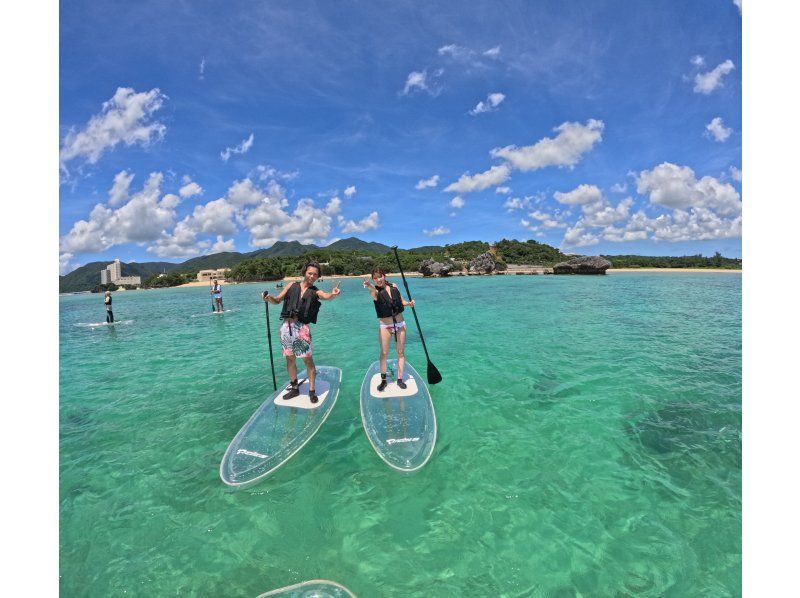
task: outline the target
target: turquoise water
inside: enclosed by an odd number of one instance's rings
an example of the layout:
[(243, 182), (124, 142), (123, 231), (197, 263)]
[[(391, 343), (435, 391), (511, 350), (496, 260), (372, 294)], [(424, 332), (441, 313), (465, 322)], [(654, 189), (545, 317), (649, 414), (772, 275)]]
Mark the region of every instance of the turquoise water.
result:
[[(431, 389), (440, 433), (432, 460), (418, 474), (404, 475), (389, 469), (373, 451), (361, 427), (358, 396), (364, 372), (377, 355), (376, 321), (370, 299), (358, 280), (343, 280), (341, 298), (324, 303), (314, 333), (316, 363), (339, 366), (344, 371), (339, 402), (315, 438), (284, 467), (252, 489), (234, 492), (220, 481), (218, 467), (227, 445), (272, 388), (261, 290), (274, 284), (225, 286), (225, 306), (236, 311), (215, 317), (204, 287), (116, 293), (115, 316), (131, 323), (95, 329), (76, 325), (105, 319), (99, 294), (60, 297), (60, 588), (63, 596), (255, 596), (269, 589), (319, 577), (339, 581), (360, 596), (733, 596), (741, 594), (741, 278), (740, 274), (616, 273), (601, 277), (529, 276), (410, 280), (431, 358), (445, 379)], [(426, 360), (416, 333), (409, 335), (407, 358), (423, 372)], [(276, 373), (285, 379), (285, 370), (276, 351)], [(275, 339), (278, 311), (270, 311)]]

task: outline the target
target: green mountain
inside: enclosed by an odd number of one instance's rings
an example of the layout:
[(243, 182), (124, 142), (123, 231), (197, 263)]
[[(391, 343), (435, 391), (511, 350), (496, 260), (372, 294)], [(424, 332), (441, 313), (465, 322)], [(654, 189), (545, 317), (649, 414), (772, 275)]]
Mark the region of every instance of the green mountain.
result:
[(390, 253), (391, 247), (375, 242), (366, 242), (354, 237), (349, 237), (351, 238), (342, 239), (328, 245), (325, 249), (333, 251), (363, 251), (382, 254)]
[(304, 245), (296, 241), (278, 241), (269, 248), (257, 250), (244, 255), (249, 259), (254, 258), (277, 257), (295, 257), (301, 255), (306, 252), (312, 250), (319, 249), (319, 247), (313, 244)]
[[(100, 284), (100, 273), (111, 261), (91, 262), (80, 267), (66, 275), (59, 277), (59, 293), (87, 291)], [(129, 264), (121, 263), (122, 276), (140, 276), (142, 280), (156, 273), (169, 272), (177, 268), (180, 265), (168, 262), (155, 262), (139, 263), (133, 262)]]
[(223, 252), (189, 259), (181, 264), (176, 265), (176, 270), (183, 271), (195, 271), (212, 269), (229, 268), (248, 258), (249, 254), (244, 254), (237, 252)]

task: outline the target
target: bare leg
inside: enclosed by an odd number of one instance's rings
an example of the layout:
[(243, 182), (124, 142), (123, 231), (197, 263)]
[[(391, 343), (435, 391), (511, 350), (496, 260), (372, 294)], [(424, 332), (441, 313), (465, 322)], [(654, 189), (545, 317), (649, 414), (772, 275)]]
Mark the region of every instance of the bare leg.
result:
[(405, 363), (404, 352), (406, 337), (406, 329), (404, 327), (397, 331), (395, 344), (398, 358), (398, 366), (397, 379), (402, 381), (403, 377)]
[(387, 371), (387, 362), (390, 346), (391, 331), (379, 327), (378, 336), (379, 334), (380, 356), (380, 372), (385, 375)]
[(293, 381), (297, 379), (297, 372), (296, 357), (293, 355), (289, 356), (286, 356), (287, 366), (287, 371), (289, 376), (289, 380)]
[(312, 356), (302, 358), (305, 363), (309, 382), (309, 390), (314, 392), (315, 388), (316, 369)]

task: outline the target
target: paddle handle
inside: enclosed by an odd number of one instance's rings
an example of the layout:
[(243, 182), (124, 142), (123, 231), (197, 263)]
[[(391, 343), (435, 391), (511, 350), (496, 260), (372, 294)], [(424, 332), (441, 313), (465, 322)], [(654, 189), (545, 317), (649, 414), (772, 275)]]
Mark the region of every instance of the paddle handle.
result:
[[(393, 246), (392, 248), (400, 271), (403, 282), (409, 301), (413, 301), (403, 270), (397, 251), (397, 246)], [(419, 322), (415, 308), (412, 304), (411, 308), (417, 327), (426, 357), (427, 361), (430, 362), (430, 360), (423, 334)]]

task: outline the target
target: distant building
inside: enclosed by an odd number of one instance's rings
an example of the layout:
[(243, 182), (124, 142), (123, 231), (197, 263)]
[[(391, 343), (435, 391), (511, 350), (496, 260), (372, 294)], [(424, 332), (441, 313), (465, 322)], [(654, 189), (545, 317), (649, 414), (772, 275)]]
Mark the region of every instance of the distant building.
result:
[(224, 281), (226, 277), (230, 270), (229, 268), (222, 268), (214, 270), (212, 269), (206, 270), (200, 270), (197, 275), (197, 282), (209, 282), (214, 279), (216, 279), (220, 281)]
[(118, 285), (141, 285), (141, 278), (138, 276), (122, 276), (121, 263), (119, 259), (115, 259), (112, 263), (108, 264), (105, 269), (100, 272), (100, 278), (101, 284), (108, 284), (112, 283)]

